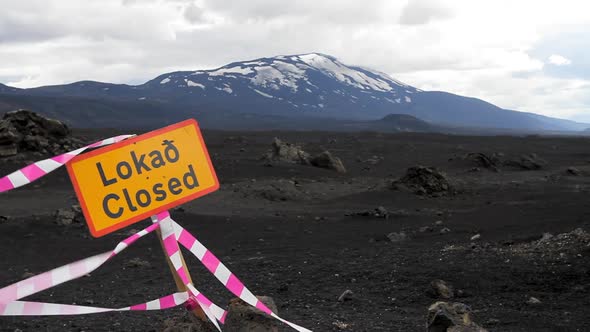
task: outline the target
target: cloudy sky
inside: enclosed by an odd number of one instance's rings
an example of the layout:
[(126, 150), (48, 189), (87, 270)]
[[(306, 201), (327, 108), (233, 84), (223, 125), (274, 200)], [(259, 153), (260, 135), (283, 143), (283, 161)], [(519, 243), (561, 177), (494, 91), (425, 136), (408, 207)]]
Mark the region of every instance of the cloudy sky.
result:
[(275, 55), (320, 52), (335, 56), (343, 62), (377, 69), (424, 90), (441, 90), (481, 98), (502, 107), (590, 122), (590, 5), (589, 1), (501, 0), (300, 0), (296, 1), (248, 0), (0, 0), (0, 82), (11, 86), (24, 87), (66, 83), (86, 79), (118, 83), (139, 84), (168, 71), (214, 68), (230, 62)]

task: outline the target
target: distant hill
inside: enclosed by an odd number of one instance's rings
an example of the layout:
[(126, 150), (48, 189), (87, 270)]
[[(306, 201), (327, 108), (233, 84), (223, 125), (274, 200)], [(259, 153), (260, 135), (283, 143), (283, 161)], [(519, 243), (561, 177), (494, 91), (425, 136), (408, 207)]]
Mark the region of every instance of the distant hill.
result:
[(482, 100), (436, 91), (423, 91), (398, 81), (386, 74), (365, 68), (345, 65), (332, 56), (317, 53), (271, 57), (232, 63), (213, 70), (182, 71), (164, 74), (137, 86), (86, 81), (27, 89), (18, 89), (0, 85), (0, 111), (27, 105), (33, 110), (60, 118), (66, 118), (76, 125), (95, 126), (131, 124), (151, 125), (170, 122), (190, 115), (218, 128), (242, 126), (246, 129), (257, 126), (257, 120), (243, 121), (244, 117), (261, 120), (264, 125), (282, 122), (281, 127), (289, 127), (293, 123), (313, 127), (314, 118), (325, 118), (336, 123), (351, 121), (376, 121), (390, 114), (406, 114), (435, 125), (458, 127), (491, 128), (531, 131), (544, 131), (583, 130), (590, 125), (533, 114), (502, 109)]
[(434, 126), (429, 123), (412, 116), (404, 114), (390, 114), (379, 120), (371, 122), (370, 128), (379, 131), (387, 131), (410, 132), (428, 132), (438, 130)]

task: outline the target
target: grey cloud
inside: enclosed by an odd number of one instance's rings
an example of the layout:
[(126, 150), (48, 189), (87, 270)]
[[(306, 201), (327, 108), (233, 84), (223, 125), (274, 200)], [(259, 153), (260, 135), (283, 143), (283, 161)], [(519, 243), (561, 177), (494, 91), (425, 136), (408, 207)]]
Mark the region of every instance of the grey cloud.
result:
[(228, 0), (224, 1), (212, 0), (205, 0), (203, 8), (214, 11), (235, 22), (264, 22), (280, 20), (289, 20), (300, 23), (307, 22), (329, 24), (333, 23), (346, 25), (365, 24), (373, 24), (385, 22), (392, 22), (396, 20), (395, 13), (390, 7), (395, 6), (391, 0), (373, 0), (369, 3), (358, 1), (324, 0), (275, 1), (255, 0), (244, 1), (240, 0)]
[(43, 17), (30, 16), (16, 17), (8, 14), (0, 15), (0, 43), (31, 42), (46, 40), (56, 38), (63, 36), (67, 33), (61, 24), (53, 24)]
[(184, 10), (184, 16), (187, 21), (194, 24), (195, 23), (202, 23), (206, 22), (204, 13), (205, 14), (204, 10), (200, 7), (193, 3), (190, 3)]
[(437, 0), (409, 0), (407, 4), (403, 9), (400, 18), (400, 23), (406, 25), (419, 25), (428, 23), (433, 20), (448, 18), (452, 16), (450, 9), (446, 7)]

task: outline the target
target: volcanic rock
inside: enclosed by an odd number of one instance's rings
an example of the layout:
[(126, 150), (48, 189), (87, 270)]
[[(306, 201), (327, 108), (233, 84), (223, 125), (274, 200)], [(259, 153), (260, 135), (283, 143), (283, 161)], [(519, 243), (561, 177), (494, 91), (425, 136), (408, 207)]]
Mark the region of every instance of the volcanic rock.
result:
[(437, 298), (448, 299), (452, 299), (454, 296), (454, 289), (452, 285), (443, 280), (439, 279), (434, 279), (436, 280), (431, 281), (429, 290), (427, 292), (430, 296)]
[(448, 181), (447, 177), (436, 169), (431, 167), (415, 166), (408, 169), (405, 175), (401, 178), (392, 182), (392, 189), (402, 189), (406, 188), (417, 194), (424, 194), (433, 196), (446, 194), (450, 192), (452, 188)]
[(401, 232), (397, 233), (394, 232), (387, 234), (387, 238), (388, 238), (390, 242), (401, 242), (406, 240), (407, 238), (407, 236), (405, 232)]
[(372, 210), (370, 210), (359, 212), (348, 214), (346, 215), (354, 215), (358, 216), (371, 217), (388, 219), (390, 214), (388, 210), (382, 206), (380, 206)]
[[(240, 299), (235, 298), (230, 301), (227, 318), (223, 329), (227, 331), (244, 332), (278, 332), (278, 321), (260, 310), (246, 303)], [(269, 308), (272, 312), (277, 313), (277, 308), (273, 298), (266, 296), (257, 296), (257, 298)]]
[(33, 112), (25, 110), (18, 110), (6, 113), (0, 123), (0, 157), (12, 156), (22, 152), (38, 152), (44, 154), (59, 154), (82, 146), (82, 142), (72, 137), (70, 129), (63, 123), (57, 120), (46, 118)]
[(346, 173), (346, 170), (342, 162), (338, 157), (334, 157), (329, 151), (325, 151), (312, 158), (310, 161), (313, 166), (334, 170), (339, 173)]
[(527, 299), (527, 304), (532, 305), (538, 305), (542, 303), (543, 302), (538, 299), (539, 298), (533, 297), (529, 297), (528, 301)]
[(270, 162), (275, 161), (294, 163), (306, 165), (310, 165), (310, 155), (306, 152), (301, 149), (301, 147), (293, 144), (281, 141), (280, 139), (275, 137), (272, 144), (272, 149), (265, 155), (265, 159)]
[(126, 262), (125, 267), (131, 268), (150, 267), (151, 267), (151, 264), (147, 261), (141, 259), (137, 257)]
[(567, 174), (565, 175), (575, 176), (579, 176), (583, 173), (580, 170), (574, 167), (568, 167), (565, 172)]
[(267, 161), (267, 166), (272, 166), (272, 162), (285, 162), (306, 165), (311, 165), (316, 167), (329, 169), (337, 171), (339, 173), (346, 173), (346, 170), (342, 162), (339, 158), (332, 155), (329, 151), (325, 151), (313, 157), (308, 153), (303, 150), (300, 146), (286, 142), (284, 142), (275, 137), (272, 144), (272, 149), (263, 156), (263, 159)]
[(493, 154), (489, 156), (483, 153), (468, 153), (463, 159), (471, 160), (479, 166), (484, 168), (489, 169), (495, 172), (498, 172), (501, 161), (497, 154)]
[(446, 234), (452, 231), (449, 228), (445, 227), (443, 228), (438, 232), (441, 234)]
[(73, 205), (70, 209), (61, 208), (55, 211), (54, 216), (55, 223), (62, 226), (68, 226), (74, 224), (82, 224), (84, 220), (84, 217), (82, 213), (81, 209), (79, 205)]
[(420, 233), (431, 232), (433, 231), (433, 228), (429, 226), (422, 226), (424, 227), (420, 227), (419, 230)]
[(338, 298), (338, 302), (343, 302), (347, 301), (352, 300), (354, 293), (350, 290), (346, 289)]
[(515, 160), (508, 160), (504, 162), (504, 165), (519, 168), (525, 170), (538, 170), (542, 168), (547, 165), (547, 162), (539, 157), (536, 153), (530, 153), (532, 154), (524, 155), (520, 156), (520, 158)]
[(474, 322), (472, 312), (470, 307), (462, 303), (454, 302), (436, 302), (429, 307), (427, 321), (427, 332), (486, 332), (488, 331)]

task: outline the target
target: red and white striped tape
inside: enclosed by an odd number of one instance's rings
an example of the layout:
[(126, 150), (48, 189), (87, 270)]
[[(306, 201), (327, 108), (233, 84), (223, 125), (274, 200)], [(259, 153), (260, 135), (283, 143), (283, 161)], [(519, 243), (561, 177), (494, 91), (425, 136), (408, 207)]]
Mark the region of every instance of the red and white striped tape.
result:
[(136, 311), (161, 310), (171, 308), (185, 303), (189, 297), (188, 292), (178, 292), (161, 298), (144, 303), (121, 308), (109, 308), (85, 306), (25, 301), (14, 301), (6, 303), (0, 303), (0, 316), (39, 316), (62, 315), (74, 315), (89, 314), (116, 311)]
[(96, 142), (81, 148), (50, 158), (33, 163), (4, 177), (0, 178), (0, 193), (28, 184), (42, 177), (65, 164), (73, 158), (89, 148), (94, 148), (112, 144), (113, 144), (135, 135), (121, 135)]
[(58, 285), (68, 281), (76, 279), (92, 272), (137, 240), (142, 237), (158, 228), (158, 224), (153, 224), (143, 230), (124, 239), (112, 250), (77, 261), (51, 270), (31, 277), (0, 289), (0, 303), (6, 303), (20, 299)]
[[(301, 332), (310, 332), (312, 331), (283, 319), (274, 313), (251, 292), (218, 258), (191, 234), (172, 219), (167, 211), (165, 211), (151, 218), (155, 222), (160, 222), (161, 236), (167, 252), (179, 276), (190, 290), (192, 285), (190, 283), (182, 267), (182, 260), (180, 259), (178, 243), (182, 244), (186, 248), (197, 257), (210, 272), (231, 292), (247, 303), (257, 308), (263, 312), (288, 325), (294, 329)], [(214, 315), (222, 324), (226, 317), (222, 312), (218, 312)]]

